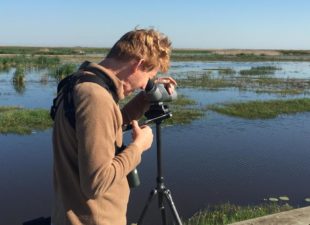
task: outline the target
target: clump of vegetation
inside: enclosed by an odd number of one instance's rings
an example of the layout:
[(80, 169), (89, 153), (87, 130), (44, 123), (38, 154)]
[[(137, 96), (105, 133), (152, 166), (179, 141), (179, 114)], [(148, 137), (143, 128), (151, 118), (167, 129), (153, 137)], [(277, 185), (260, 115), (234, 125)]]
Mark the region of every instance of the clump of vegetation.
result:
[(273, 66), (259, 66), (257, 67), (251, 67), (251, 69), (245, 70), (241, 70), (240, 73), (242, 75), (272, 75), (274, 74), (276, 70), (280, 70), (281, 69)]
[(187, 74), (179, 73), (178, 75), (179, 79), (177, 79), (178, 85), (183, 88), (185, 87), (194, 88), (205, 88), (212, 89), (227, 88), (234, 87), (244, 91), (245, 90), (254, 91), (260, 93), (273, 93), (281, 95), (289, 95), (307, 93), (310, 88), (310, 83), (309, 79), (278, 78), (264, 75), (248, 76), (234, 76), (233, 74), (221, 75), (220, 76), (214, 75), (210, 70), (212, 69), (204, 69), (208, 71), (200, 72), (195, 71), (191, 72), (187, 72)]
[(236, 74), (236, 71), (230, 68), (223, 68), (225, 69), (220, 69), (219, 71), (219, 75), (232, 75)]
[(12, 80), (15, 91), (20, 94), (24, 93), (25, 89), (25, 68), (18, 66), (15, 71)]
[(281, 212), (293, 209), (290, 205), (286, 204), (280, 204), (274, 203), (264, 204), (253, 206), (239, 206), (229, 203), (219, 205), (207, 208), (206, 210), (201, 211), (197, 213), (191, 218), (184, 222), (184, 225), (223, 225), (254, 218)]
[(50, 118), (48, 110), (42, 109), (26, 109), (18, 107), (0, 106), (0, 133), (3, 134), (13, 133), (20, 134), (31, 134), (32, 131), (39, 130), (44, 130), (48, 128), (52, 125), (52, 121)]
[(203, 88), (213, 88), (213, 89), (225, 87), (233, 87), (236, 85), (227, 79), (222, 77), (220, 78), (212, 76), (210, 72), (209, 71), (207, 72), (198, 74), (198, 73), (192, 75), (188, 75), (187, 78), (183, 79), (177, 79), (177, 82), (180, 87), (189, 87), (196, 88), (194, 87)]
[(34, 66), (36, 66), (40, 68), (46, 68), (46, 67), (48, 68), (56, 66), (60, 63), (60, 58), (56, 57), (50, 57), (42, 56), (38, 56), (40, 57), (35, 57), (33, 58), (33, 62), (32, 62)]
[(13, 80), (13, 82), (17, 84), (21, 84), (24, 83), (25, 79), (24, 80), (25, 76), (25, 69), (22, 67), (17, 67), (14, 73)]
[(20, 55), (16, 55), (18, 56), (4, 57), (0, 57), (0, 69), (4, 69), (18, 67), (26, 69), (31, 68), (50, 68), (55, 66), (59, 64), (60, 62), (60, 58), (56, 57), (44, 56), (38, 56)]
[(263, 119), (274, 118), (281, 114), (292, 114), (302, 112), (310, 112), (310, 98), (304, 98), (300, 99), (281, 100), (259, 101), (254, 101), (239, 103), (230, 103), (222, 105), (213, 105), (208, 107), (208, 109), (227, 115), (239, 117), (249, 119)]
[(77, 66), (76, 64), (68, 63), (67, 64), (63, 64), (56, 68), (51, 72), (51, 76), (55, 78), (58, 81), (62, 80), (64, 78), (69, 75), (73, 73), (77, 70)]
[(183, 95), (179, 95), (177, 99), (178, 100), (173, 101), (169, 104), (169, 108), (173, 115), (170, 119), (164, 121), (165, 124), (186, 124), (190, 123), (194, 120), (201, 118), (204, 114), (204, 110), (198, 107), (197, 108), (197, 103), (195, 100), (187, 98), (187, 97)]

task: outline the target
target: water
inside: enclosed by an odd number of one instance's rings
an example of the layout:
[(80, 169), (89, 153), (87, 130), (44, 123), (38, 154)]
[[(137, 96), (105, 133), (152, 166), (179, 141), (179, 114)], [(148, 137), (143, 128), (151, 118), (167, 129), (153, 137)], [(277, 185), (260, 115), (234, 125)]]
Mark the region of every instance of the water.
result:
[(184, 73), (202, 71), (207, 71), (205, 70), (211, 71), (214, 69), (213, 73), (217, 73), (217, 69), (222, 68), (220, 69), (225, 69), (229, 68), (232, 69), (238, 73), (241, 70), (247, 70), (252, 68), (250, 67), (268, 66), (272, 66), (280, 69), (275, 71), (275, 78), (292, 78), (305, 79), (309, 79), (310, 66), (310, 62), (245, 62), (215, 61), (213, 62), (177, 62), (173, 63), (169, 73), (176, 75), (180, 73)]
[[(310, 169), (309, 165), (310, 151), (310, 113), (303, 113), (266, 120), (248, 120), (225, 116), (208, 111), (202, 119), (194, 121), (190, 125), (166, 127), (162, 129), (163, 171), (167, 188), (171, 190), (173, 199), (182, 218), (187, 218), (197, 211), (210, 205), (226, 202), (241, 204), (255, 204), (262, 203), (264, 198), (275, 197), (286, 195), (290, 197), (290, 204), (303, 206), (303, 199), (310, 196)], [(25, 136), (11, 135), (0, 135), (0, 175), (2, 182), (0, 189), (0, 212), (1, 224), (20, 224), (24, 221), (42, 216), (49, 216), (52, 202), (52, 165), (51, 130)], [(55, 83), (52, 79), (45, 84), (41, 82), (41, 72), (32, 72), (26, 75), (26, 87), (23, 94), (16, 93), (11, 81), (12, 71), (0, 74), (0, 105), (19, 105), (30, 108), (49, 108), (55, 93)], [(132, 191), (128, 210), (128, 222), (136, 222), (149, 195), (150, 191), (156, 187), (156, 148), (154, 140), (153, 148), (143, 155), (143, 160), (138, 168), (142, 185)], [(274, 94), (259, 94), (249, 91), (240, 91), (234, 88), (215, 91), (187, 89), (180, 89), (179, 92), (185, 94), (198, 101), (201, 106), (223, 102), (286, 98), (291, 96), (282, 97)], [(191, 71), (201, 71), (206, 68), (230, 67), (241, 69), (264, 63), (214, 62), (210, 63), (199, 62), (173, 63), (172, 73)], [(286, 63), (280, 62), (282, 69), (277, 76), (288, 76), (296, 78), (309, 79), (310, 63)], [(160, 217), (156, 196), (146, 216), (145, 224), (157, 224)], [(124, 141), (129, 142), (130, 137), (126, 133)], [(305, 97), (301, 95), (292, 97)]]

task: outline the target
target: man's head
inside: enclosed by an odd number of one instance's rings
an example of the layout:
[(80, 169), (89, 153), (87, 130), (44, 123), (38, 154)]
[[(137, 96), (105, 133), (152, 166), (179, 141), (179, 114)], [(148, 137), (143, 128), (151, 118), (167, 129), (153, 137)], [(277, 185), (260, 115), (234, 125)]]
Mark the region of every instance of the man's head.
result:
[(170, 65), (171, 43), (169, 39), (163, 34), (153, 29), (135, 29), (135, 30), (128, 32), (121, 37), (110, 50), (106, 57), (107, 60), (117, 61), (118, 63), (127, 65), (129, 69), (123, 69), (121, 73), (117, 74), (124, 84), (124, 91), (126, 95), (138, 88), (144, 89), (149, 79), (155, 77), (158, 72), (167, 72)]
[(171, 43), (169, 39), (163, 34), (153, 29), (135, 29), (124, 34), (115, 44), (105, 58), (111, 58), (116, 59), (120, 61), (128, 61), (134, 59), (138, 61), (144, 60), (143, 67), (145, 71), (150, 71), (157, 68), (162, 72), (167, 72), (169, 68), (170, 64)]

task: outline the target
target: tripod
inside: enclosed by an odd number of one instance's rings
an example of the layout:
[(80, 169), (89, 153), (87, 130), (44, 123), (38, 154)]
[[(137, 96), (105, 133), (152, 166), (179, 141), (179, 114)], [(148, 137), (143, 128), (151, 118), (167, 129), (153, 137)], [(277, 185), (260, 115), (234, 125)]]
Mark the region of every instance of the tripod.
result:
[(167, 217), (164, 199), (168, 204), (174, 219), (177, 225), (182, 225), (182, 223), (172, 198), (170, 190), (165, 187), (163, 174), (162, 169), (162, 163), (161, 140), (161, 123), (164, 119), (169, 118), (172, 116), (167, 107), (160, 103), (157, 105), (151, 106), (150, 110), (145, 114), (148, 119), (155, 118), (156, 128), (157, 153), (157, 186), (151, 191), (147, 201), (140, 216), (138, 221), (138, 225), (142, 225), (145, 215), (152, 201), (157, 194), (158, 198), (158, 204), (162, 219), (162, 224), (167, 225)]

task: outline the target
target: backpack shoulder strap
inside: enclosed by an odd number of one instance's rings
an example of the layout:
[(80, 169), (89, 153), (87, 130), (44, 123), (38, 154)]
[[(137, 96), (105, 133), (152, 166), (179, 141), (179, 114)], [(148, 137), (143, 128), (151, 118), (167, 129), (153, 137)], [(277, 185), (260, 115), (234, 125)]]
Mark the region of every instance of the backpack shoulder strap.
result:
[(57, 87), (57, 97), (53, 100), (53, 104), (50, 111), (50, 115), (53, 120), (55, 119), (56, 113), (59, 105), (62, 100), (66, 118), (67, 118), (71, 126), (75, 129), (75, 107), (73, 99), (73, 93), (75, 85), (86, 82), (90, 82), (95, 83), (106, 89), (112, 96), (117, 104), (118, 100), (115, 86), (111, 79), (104, 73), (98, 69), (94, 68), (85, 68), (84, 71), (88, 71), (96, 75), (88, 75), (84, 73), (78, 73), (69, 75), (60, 82)]

